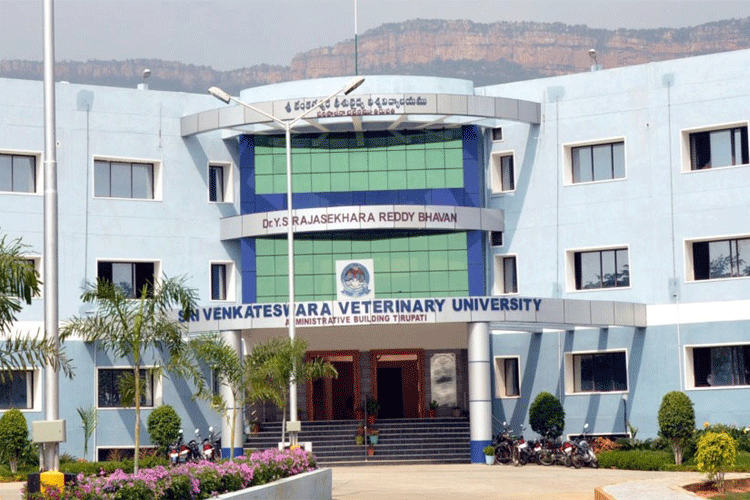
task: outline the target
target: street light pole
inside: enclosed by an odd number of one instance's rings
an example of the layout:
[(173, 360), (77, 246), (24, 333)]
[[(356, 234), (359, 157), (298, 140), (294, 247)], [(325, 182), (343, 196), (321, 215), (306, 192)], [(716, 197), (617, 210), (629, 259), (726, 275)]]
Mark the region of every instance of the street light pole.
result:
[[(208, 89), (209, 94), (228, 104), (232, 101), (245, 107), (270, 119), (283, 128), (285, 132), (286, 162), (287, 192), (287, 230), (288, 252), (288, 305), (289, 309), (288, 318), (288, 336), (293, 342), (296, 337), (294, 262), (294, 234), (292, 192), (291, 131), (295, 124), (312, 112), (323, 106), (337, 95), (342, 94), (347, 95), (364, 83), (364, 77), (357, 77), (344, 86), (321, 101), (311, 108), (292, 119), (283, 120), (252, 105), (238, 99), (217, 87), (212, 87)], [(297, 409), (297, 385), (296, 380), (290, 380), (289, 394), (290, 422), (298, 422)], [(297, 431), (293, 429), (290, 433), (290, 445), (297, 445)], [(293, 373), (296, 373), (296, 367), (294, 367)]]

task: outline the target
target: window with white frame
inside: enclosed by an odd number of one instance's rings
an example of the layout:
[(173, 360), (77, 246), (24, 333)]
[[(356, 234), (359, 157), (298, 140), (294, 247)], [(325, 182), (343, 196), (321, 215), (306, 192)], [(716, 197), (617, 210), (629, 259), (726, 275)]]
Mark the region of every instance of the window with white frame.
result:
[(514, 157), (513, 153), (506, 152), (502, 153), (492, 153), (491, 158), (491, 188), (494, 193), (510, 192), (515, 190), (515, 182)]
[(30, 370), (13, 370), (4, 372), (3, 377), (0, 377), (0, 410), (15, 409), (24, 410), (34, 408), (35, 383), (34, 371)]
[(144, 289), (148, 295), (152, 292), (157, 275), (158, 262), (97, 261), (97, 278), (101, 280), (105, 280), (121, 288), (127, 297), (134, 298), (142, 298)]
[(234, 264), (231, 262), (212, 262), (210, 265), (210, 281), (211, 300), (216, 301), (234, 301)]
[(627, 391), (628, 386), (626, 351), (609, 351), (605, 352), (565, 353), (566, 365), (566, 392), (571, 393), (612, 392), (620, 392)]
[[(133, 386), (134, 376), (134, 372), (133, 368), (99, 368), (97, 376), (97, 390), (98, 392), (97, 403), (98, 408), (112, 408), (125, 406), (123, 395), (127, 392), (128, 388)], [(140, 379), (141, 401), (141, 406), (150, 407), (154, 406), (155, 383), (153, 369), (143, 368), (139, 370)]]
[(686, 347), (686, 362), (688, 369), (686, 388), (695, 388), (746, 386), (750, 385), (750, 344), (738, 345), (692, 346)]
[(496, 397), (503, 398), (520, 397), (519, 369), (519, 357), (495, 357), (495, 375)]
[(38, 155), (29, 154), (0, 153), (0, 191), (4, 192), (27, 193), (40, 193), (37, 163), (38, 163)]
[(232, 170), (230, 164), (218, 163), (211, 163), (208, 167), (208, 187), (209, 201), (217, 203), (228, 202), (232, 202)]
[(511, 294), (518, 293), (516, 255), (495, 255), (494, 286), (494, 294)]
[(748, 128), (746, 124), (730, 126), (700, 130), (689, 130), (683, 132), (683, 147), (688, 153), (689, 163), (684, 165), (683, 170), (691, 171), (748, 164)]
[(155, 162), (139, 162), (123, 160), (94, 159), (94, 196), (102, 198), (138, 199), (150, 200), (160, 199), (159, 186), (159, 175), (160, 171), (159, 164)]
[(587, 290), (626, 287), (630, 287), (628, 248), (623, 248), (579, 251), (568, 252), (572, 265), (574, 290)]
[(566, 161), (570, 167), (566, 175), (567, 183), (572, 184), (620, 179), (625, 177), (625, 155), (624, 140), (610, 142), (570, 146), (566, 146)]
[(692, 263), (692, 269), (688, 270), (688, 281), (695, 281), (744, 277), (750, 277), (750, 237), (733, 238), (687, 242), (687, 261)]

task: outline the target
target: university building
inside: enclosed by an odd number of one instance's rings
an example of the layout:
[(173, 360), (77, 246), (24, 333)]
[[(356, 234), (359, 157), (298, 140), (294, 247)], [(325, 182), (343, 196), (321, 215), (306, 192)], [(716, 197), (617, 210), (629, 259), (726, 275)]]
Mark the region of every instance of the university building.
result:
[[(300, 385), (297, 400), (299, 420), (351, 420), (368, 395), (380, 401), (380, 418), (424, 418), (433, 400), (443, 412), (457, 411), (470, 421), (471, 460), (479, 461), (499, 422), (523, 426), (532, 400), (543, 390), (557, 395), (566, 410), (566, 434), (579, 434), (587, 422), (595, 435), (625, 436), (630, 421), (643, 439), (657, 435), (656, 413), (664, 393), (682, 389), (695, 402), (696, 420), (745, 426), (750, 422), (750, 213), (748, 145), (750, 50), (727, 53), (478, 88), (469, 81), (431, 77), (367, 76), (363, 85), (316, 108), (321, 99), (344, 86), (352, 78), (329, 78), (244, 89), (237, 98), (262, 112), (204, 95), (57, 83), (60, 319), (92, 313), (80, 298), (83, 284), (104, 277), (132, 291), (160, 276), (185, 275), (199, 294), (201, 307), (188, 321), (191, 333), (218, 331), (239, 350), (287, 333), (291, 316), (312, 357), (325, 357), (337, 367), (339, 378)], [(0, 78), (0, 231), (29, 245), (28, 257), (42, 270), (43, 83)], [(61, 417), (67, 421), (67, 440), (60, 451), (82, 455), (83, 440), (76, 408), (96, 406), (100, 415), (93, 448), (99, 453), (132, 446), (133, 409), (121, 408), (116, 379), (129, 365), (88, 343), (70, 340), (66, 348), (77, 369), (75, 379), (60, 379)], [(195, 400), (186, 380), (148, 376), (146, 409), (170, 403), (188, 428), (222, 427), (222, 418), (206, 404)], [(2, 386), (0, 408), (20, 407), (30, 421), (44, 418), (42, 369), (16, 373)], [(283, 129), (267, 116), (291, 121), (307, 111), (290, 136), (295, 308), (289, 309), (288, 261), (287, 146)], [(42, 327), (43, 299), (22, 310), (14, 334), (34, 333)], [(223, 446), (233, 446), (226, 427)]]

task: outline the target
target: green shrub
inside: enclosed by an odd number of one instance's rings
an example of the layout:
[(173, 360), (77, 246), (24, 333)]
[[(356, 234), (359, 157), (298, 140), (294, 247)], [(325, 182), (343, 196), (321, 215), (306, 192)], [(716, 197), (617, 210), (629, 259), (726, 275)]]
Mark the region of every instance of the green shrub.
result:
[(483, 453), (487, 456), (491, 456), (495, 454), (495, 450), (493, 446), (491, 445), (489, 445), (483, 448)]
[(727, 469), (735, 466), (736, 456), (736, 449), (734, 440), (729, 434), (722, 432), (723, 433), (708, 432), (701, 436), (697, 445), (697, 455), (696, 455), (698, 470), (702, 472), (706, 472), (710, 481), (716, 482), (719, 488), (723, 490), (724, 484), (724, 475)]
[(601, 452), (597, 456), (600, 467), (605, 468), (613, 468), (629, 470), (646, 470), (650, 471), (661, 470), (668, 470), (673, 463), (672, 454), (668, 451), (652, 451), (634, 449), (630, 450), (618, 450)]
[(154, 409), (150, 414), (147, 420), (147, 428), (152, 443), (158, 446), (161, 453), (166, 453), (170, 445), (178, 438), (181, 427), (181, 419), (172, 406), (168, 405), (163, 405)]
[(561, 436), (564, 428), (565, 413), (559, 400), (553, 395), (547, 392), (541, 392), (537, 396), (529, 408), (529, 422), (532, 430), (543, 436), (554, 438)]
[(695, 432), (695, 415), (692, 401), (685, 393), (677, 391), (673, 391), (666, 394), (663, 398), (658, 414), (659, 434), (670, 442), (674, 454), (675, 464), (680, 465), (682, 462), (684, 447)]
[(10, 409), (4, 413), (0, 419), (0, 442), (2, 445), (0, 448), (0, 455), (9, 465), (11, 472), (15, 474), (18, 469), (18, 464), (19, 460), (27, 450), (29, 446), (28, 431), (27, 421), (19, 409)]

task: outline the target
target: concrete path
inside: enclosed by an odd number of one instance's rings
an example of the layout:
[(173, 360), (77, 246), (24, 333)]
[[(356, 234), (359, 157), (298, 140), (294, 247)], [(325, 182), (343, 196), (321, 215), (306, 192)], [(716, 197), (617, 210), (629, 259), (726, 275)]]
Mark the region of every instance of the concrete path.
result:
[(0, 483), (0, 500), (21, 500), (21, 496), (20, 492), (21, 488), (26, 484), (22, 482), (15, 482), (13, 483)]

